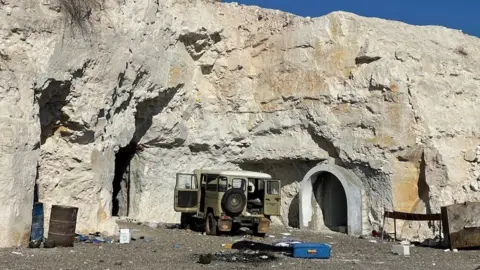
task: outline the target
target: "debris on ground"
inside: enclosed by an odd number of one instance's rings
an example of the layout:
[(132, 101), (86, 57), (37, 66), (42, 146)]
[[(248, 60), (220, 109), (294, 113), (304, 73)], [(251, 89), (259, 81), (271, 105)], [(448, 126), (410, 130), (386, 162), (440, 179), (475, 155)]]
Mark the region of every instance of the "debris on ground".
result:
[(301, 243), (301, 242), (295, 239), (281, 239), (283, 240), (278, 240), (273, 242), (273, 245), (277, 247), (290, 247), (294, 244)]
[[(202, 236), (197, 233), (175, 232), (165, 228), (161, 222), (159, 229), (151, 230), (146, 226), (137, 230), (135, 225), (127, 225), (132, 231), (138, 241), (125, 245), (120, 245), (116, 235), (114, 244), (91, 244), (75, 243), (75, 248), (58, 248), (54, 250), (8, 249), (0, 250), (1, 269), (29, 269), (33, 265), (39, 265), (46, 269), (83, 269), (88, 268), (109, 269), (157, 269), (161, 266), (170, 269), (194, 269), (204, 267), (215, 269), (229, 268), (234, 269), (321, 269), (325, 268), (336, 269), (395, 269), (400, 268), (417, 269), (419, 264), (440, 270), (451, 269), (452, 265), (461, 265), (466, 269), (475, 269), (479, 266), (478, 257), (474, 251), (460, 251), (454, 254), (452, 249), (445, 254), (442, 249), (418, 248), (410, 247), (410, 259), (406, 256), (394, 255), (391, 251), (392, 245), (401, 243), (385, 243), (377, 238), (377, 244), (368, 244), (367, 240), (375, 239), (366, 234), (366, 240), (361, 240), (357, 237), (345, 237), (339, 234), (321, 234), (307, 231), (303, 232), (292, 232), (293, 236), (283, 239), (279, 232), (285, 232), (284, 228), (272, 228), (271, 233), (277, 237), (252, 240), (238, 236)], [(325, 241), (331, 245), (337, 243), (332, 248), (332, 259), (327, 261), (315, 259), (297, 259), (293, 257), (293, 248), (289, 245), (296, 242)], [(209, 264), (201, 264), (199, 258), (200, 254), (204, 254), (211, 254), (211, 260)], [(143, 241), (150, 237), (155, 240), (148, 244)], [(24, 256), (12, 254), (12, 251), (21, 252)], [(174, 244), (180, 244), (180, 249), (173, 248)], [(283, 242), (284, 247), (274, 245)], [(232, 249), (224, 248), (232, 243)], [(276, 260), (270, 258), (271, 253), (275, 256)], [(246, 256), (249, 262), (243, 262)], [(86, 237), (92, 237), (87, 232)], [(142, 241), (139, 236), (145, 236)], [(216, 252), (220, 252), (217, 259)], [(236, 239), (242, 240), (235, 243)], [(99, 236), (104, 237), (103, 233)], [(132, 265), (129, 260), (133, 261)]]
[(341, 261), (345, 262), (358, 263), (361, 261), (357, 259), (342, 259)]
[(13, 251), (12, 254), (19, 255), (23, 255), (23, 254), (19, 252)]
[(223, 244), (221, 245), (227, 249), (231, 249), (232, 248), (232, 244), (228, 243)]
[(29, 242), (29, 248), (39, 248), (41, 246), (42, 242), (43, 241), (37, 240), (33, 240)]
[(421, 241), (420, 246), (429, 247), (434, 247), (439, 246), (441, 242), (439, 237), (437, 235), (435, 238), (425, 239), (422, 243)]
[(180, 224), (166, 224), (164, 225), (166, 229), (180, 229)]
[(103, 236), (98, 232), (87, 235), (83, 234), (76, 234), (75, 239), (76, 242), (79, 243), (113, 243), (115, 239)]
[(257, 251), (249, 250), (241, 250), (234, 252), (222, 252), (222, 251), (215, 253), (214, 258), (215, 260), (227, 262), (246, 263), (259, 263), (268, 262), (278, 259), (274, 255), (268, 252)]
[(148, 225), (148, 227), (152, 228), (150, 229), (154, 229), (158, 228), (159, 224), (158, 222), (149, 222)]

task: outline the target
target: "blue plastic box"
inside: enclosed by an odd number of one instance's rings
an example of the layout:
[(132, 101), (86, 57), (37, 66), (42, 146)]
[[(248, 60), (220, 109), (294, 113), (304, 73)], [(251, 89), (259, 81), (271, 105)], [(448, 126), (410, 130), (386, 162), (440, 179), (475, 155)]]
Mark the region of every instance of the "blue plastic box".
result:
[(298, 258), (307, 258), (322, 259), (326, 259), (330, 258), (331, 254), (331, 248), (329, 245), (320, 243), (298, 243), (292, 245), (293, 253), (293, 257)]

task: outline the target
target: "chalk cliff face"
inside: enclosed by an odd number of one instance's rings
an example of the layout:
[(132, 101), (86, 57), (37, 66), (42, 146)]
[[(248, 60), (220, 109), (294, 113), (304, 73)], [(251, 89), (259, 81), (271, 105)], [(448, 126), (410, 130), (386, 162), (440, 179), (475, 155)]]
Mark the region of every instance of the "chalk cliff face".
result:
[[(262, 170), (283, 181), (282, 217), (276, 221), (288, 226), (298, 226), (298, 184), (308, 170), (320, 162), (333, 162), (353, 172), (361, 179), (365, 190), (369, 225), (378, 228), (384, 208), (415, 212), (438, 212), (441, 205), (480, 199), (480, 90), (480, 40), (443, 27), (422, 27), (339, 12), (312, 19), (260, 8), (202, 1), (114, 0), (48, 0), (22, 1), (0, 0), (0, 45), (1, 177), (0, 246), (24, 245), (29, 236), (34, 187), (37, 181), (39, 200), (45, 204), (46, 226), (52, 204), (79, 206), (78, 232), (115, 231), (113, 215), (127, 215), (141, 221), (178, 222), (179, 215), (173, 211), (173, 191), (176, 172), (191, 172), (195, 167)], [(405, 235), (427, 234), (423, 229), (405, 227)]]

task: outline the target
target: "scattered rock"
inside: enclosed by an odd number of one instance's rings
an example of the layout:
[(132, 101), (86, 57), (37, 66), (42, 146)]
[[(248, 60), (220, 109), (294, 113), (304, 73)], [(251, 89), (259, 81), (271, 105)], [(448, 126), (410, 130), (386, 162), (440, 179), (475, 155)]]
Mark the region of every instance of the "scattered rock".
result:
[(476, 151), (474, 150), (470, 150), (466, 151), (464, 155), (464, 159), (469, 162), (472, 162), (476, 161), (477, 157)]
[(29, 244), (29, 248), (39, 248), (41, 246), (42, 242), (38, 240), (32, 240), (34, 241), (30, 241)]
[(158, 228), (159, 224), (160, 223), (154, 222), (150, 222), (148, 225), (148, 227), (152, 228), (153, 229), (154, 229)]
[(273, 261), (277, 259), (274, 255), (270, 253), (257, 251), (247, 250), (241, 250), (237, 252), (219, 252), (215, 253), (215, 259), (222, 261), (236, 263), (256, 263), (269, 262)]
[(55, 248), (56, 246), (55, 242), (54, 240), (50, 240), (46, 239), (44, 243), (44, 248)]
[(212, 262), (213, 256), (213, 255), (209, 253), (210, 254), (201, 254), (199, 257), (199, 263), (204, 264), (210, 264)]

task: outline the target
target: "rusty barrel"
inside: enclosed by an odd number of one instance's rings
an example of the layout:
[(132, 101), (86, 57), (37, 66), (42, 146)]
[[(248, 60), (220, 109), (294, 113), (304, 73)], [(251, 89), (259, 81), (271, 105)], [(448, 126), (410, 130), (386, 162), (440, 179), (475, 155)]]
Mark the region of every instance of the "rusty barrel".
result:
[(50, 219), (48, 236), (48, 240), (52, 240), (55, 241), (55, 246), (72, 247), (74, 244), (78, 208), (74, 207), (59, 205), (53, 205), (51, 211)]

